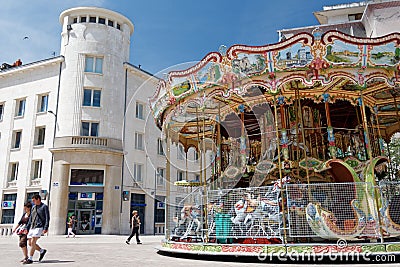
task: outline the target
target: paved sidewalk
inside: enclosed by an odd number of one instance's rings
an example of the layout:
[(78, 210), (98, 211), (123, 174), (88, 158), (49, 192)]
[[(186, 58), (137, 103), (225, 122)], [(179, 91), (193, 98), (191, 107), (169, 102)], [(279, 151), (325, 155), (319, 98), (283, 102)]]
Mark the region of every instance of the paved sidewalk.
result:
[[(97, 267), (104, 266), (116, 267), (125, 266), (136, 266), (145, 267), (149, 266), (164, 267), (170, 266), (175, 267), (185, 266), (186, 267), (192, 267), (212, 265), (212, 267), (219, 266), (276, 266), (276, 264), (250, 263), (235, 262), (235, 257), (221, 261), (207, 261), (204, 257), (199, 259), (182, 258), (160, 255), (154, 247), (160, 246), (161, 236), (141, 236), (142, 245), (138, 245), (134, 242), (129, 245), (125, 244), (126, 236), (115, 236), (93, 235), (91, 236), (78, 236), (74, 239), (63, 236), (48, 236), (42, 237), (39, 241), (40, 246), (49, 250), (42, 262), (37, 262), (38, 254), (34, 256), (34, 263), (30, 266), (43, 266), (47, 267), (56, 266), (83, 266), (88, 267), (93, 266)], [(22, 253), (18, 245), (18, 236), (0, 237), (0, 267), (17, 266), (23, 266), (18, 260), (22, 259)], [(293, 266), (293, 264), (279, 264), (280, 267), (289, 266)], [(394, 265), (386, 264), (378, 266), (396, 266)], [(365, 265), (351, 265), (354, 266), (367, 266)], [(304, 263), (302, 266), (307, 267)]]

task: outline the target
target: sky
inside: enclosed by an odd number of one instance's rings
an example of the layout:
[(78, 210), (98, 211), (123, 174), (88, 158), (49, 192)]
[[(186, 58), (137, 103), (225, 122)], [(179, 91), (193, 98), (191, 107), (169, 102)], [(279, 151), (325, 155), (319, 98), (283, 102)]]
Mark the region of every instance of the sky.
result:
[(220, 44), (229, 47), (234, 44), (263, 45), (278, 42), (277, 30), (314, 25), (318, 24), (313, 12), (322, 10), (323, 6), (354, 2), (349, 0), (248, 0), (97, 0), (0, 0), (0, 64), (5, 63), (13, 64), (18, 58), (25, 64), (59, 55), (61, 26), (59, 22), (59, 16), (61, 12), (67, 9), (80, 6), (92, 6), (106, 8), (117, 12), (128, 18), (133, 22), (135, 29), (131, 38), (130, 63), (136, 66), (140, 64), (141, 68), (154, 74), (177, 64), (196, 61), (200, 61), (207, 53), (218, 50)]

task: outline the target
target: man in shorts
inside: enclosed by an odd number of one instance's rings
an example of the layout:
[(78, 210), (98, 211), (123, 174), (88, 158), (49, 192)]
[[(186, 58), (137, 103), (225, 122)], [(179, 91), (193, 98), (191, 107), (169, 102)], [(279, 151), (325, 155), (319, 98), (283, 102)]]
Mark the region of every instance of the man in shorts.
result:
[(49, 221), (50, 219), (48, 206), (41, 202), (41, 197), (37, 194), (32, 197), (32, 201), (34, 205), (32, 209), (30, 217), (28, 223), (26, 227), (29, 231), (27, 236), (30, 249), (30, 253), (28, 258), (22, 264), (33, 264), (33, 257), (35, 250), (40, 251), (39, 261), (41, 261), (46, 253), (48, 251), (40, 247), (37, 243), (38, 240), (42, 235), (47, 233), (49, 225)]

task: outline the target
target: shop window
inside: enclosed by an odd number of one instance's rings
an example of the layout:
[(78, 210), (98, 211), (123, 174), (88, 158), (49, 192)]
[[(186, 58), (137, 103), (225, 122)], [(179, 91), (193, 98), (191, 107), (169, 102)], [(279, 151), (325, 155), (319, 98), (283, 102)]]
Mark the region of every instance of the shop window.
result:
[(3, 196), (2, 209), (2, 216), (1, 223), (4, 224), (12, 224), (14, 223), (15, 211), (15, 204), (17, 196), (17, 194), (6, 194)]
[(80, 20), (81, 23), (83, 23), (87, 22), (87, 17), (85, 16), (86, 17), (81, 17)]
[(155, 203), (155, 223), (165, 223), (165, 197), (163, 196), (156, 196)]
[(114, 27), (114, 22), (112, 20), (108, 20), (108, 26)]
[(81, 186), (104, 186), (104, 170), (98, 170), (78, 169), (71, 169), (71, 173), (70, 184), (72, 186), (76, 185)]
[(99, 18), (99, 19), (98, 23), (101, 24), (105, 24), (106, 20), (105, 18)]
[(89, 22), (92, 23), (96, 23), (96, 17), (94, 17), (90, 16), (89, 18)]

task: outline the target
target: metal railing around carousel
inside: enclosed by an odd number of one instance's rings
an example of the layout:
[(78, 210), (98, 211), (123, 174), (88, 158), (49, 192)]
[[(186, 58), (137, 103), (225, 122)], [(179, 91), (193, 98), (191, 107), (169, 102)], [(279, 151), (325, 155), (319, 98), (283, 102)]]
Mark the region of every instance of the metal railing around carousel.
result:
[[(376, 186), (366, 182), (357, 183), (286, 184), (282, 190), (275, 186), (212, 190), (207, 191), (206, 205), (203, 205), (204, 197), (202, 188), (198, 188), (180, 200), (176, 206), (171, 208), (169, 222), (173, 225), (169, 227), (172, 241), (183, 242), (237, 243), (241, 243), (250, 238), (256, 243), (264, 243), (267, 238), (270, 242), (284, 243), (283, 218), (286, 218), (286, 235), (288, 242), (296, 242), (300, 237), (302, 242), (314, 242), (323, 240), (335, 242), (340, 239), (359, 241), (371, 240), (378, 241), (390, 237), (400, 237), (400, 182), (383, 182)], [(284, 209), (281, 208), (281, 194), (283, 194)]]

